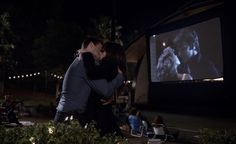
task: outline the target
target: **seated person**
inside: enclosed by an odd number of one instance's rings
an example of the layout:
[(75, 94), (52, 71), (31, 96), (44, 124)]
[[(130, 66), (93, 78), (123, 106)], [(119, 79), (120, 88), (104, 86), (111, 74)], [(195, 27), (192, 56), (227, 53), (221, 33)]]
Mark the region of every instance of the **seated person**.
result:
[(152, 127), (147, 118), (139, 111), (137, 111), (136, 116), (141, 120), (142, 124), (144, 127), (145, 132), (148, 132), (153, 131), (149, 129), (152, 128)]
[(130, 131), (132, 136), (140, 137), (144, 136), (145, 137), (152, 138), (154, 134), (153, 135), (153, 131), (149, 129), (151, 126), (147, 119), (142, 115), (140, 111), (139, 111), (135, 108), (131, 108), (129, 112), (128, 121), (130, 127)]
[(156, 134), (154, 135), (162, 136), (166, 134), (167, 133), (167, 129), (165, 125), (161, 116), (159, 115), (158, 115), (154, 117), (152, 124), (154, 133)]
[(177, 131), (171, 131), (173, 132), (168, 131), (168, 130), (163, 120), (162, 116), (158, 115), (156, 116), (155, 116), (152, 122), (153, 129), (155, 136), (155, 138), (158, 138), (163, 140), (172, 139), (177, 139), (179, 132)]
[(5, 111), (7, 115), (8, 121), (11, 123), (15, 123), (20, 126), (22, 126), (22, 125), (18, 120), (14, 111), (17, 103), (15, 102), (11, 95), (5, 95), (5, 98), (3, 104), (2, 102), (2, 107), (6, 108), (5, 109)]
[(129, 112), (128, 121), (128, 122), (130, 126), (131, 135), (136, 136), (141, 136), (139, 137), (143, 136), (145, 128), (143, 124), (141, 119), (137, 116), (137, 112), (139, 112), (135, 109), (137, 108), (131, 108)]

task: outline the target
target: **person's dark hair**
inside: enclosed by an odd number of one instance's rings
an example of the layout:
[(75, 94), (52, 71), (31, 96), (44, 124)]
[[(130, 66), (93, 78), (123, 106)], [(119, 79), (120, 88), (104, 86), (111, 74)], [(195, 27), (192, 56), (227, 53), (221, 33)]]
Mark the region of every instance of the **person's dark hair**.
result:
[(89, 44), (91, 42), (95, 45), (102, 44), (103, 46), (103, 42), (102, 39), (99, 38), (94, 36), (89, 36), (85, 37), (85, 38), (82, 44), (82, 48), (86, 48)]
[(107, 54), (106, 58), (108, 59), (112, 59), (115, 60), (118, 66), (122, 71), (124, 73), (126, 73), (126, 58), (125, 53), (123, 48), (120, 44), (112, 42), (106, 42), (104, 45), (104, 49), (106, 52), (106, 56)]
[(137, 109), (133, 107), (132, 106), (129, 110), (129, 115), (136, 115), (137, 111)]
[(164, 124), (164, 122), (162, 116), (158, 115), (156, 116), (155, 116), (152, 122), (154, 124)]
[(158, 63), (156, 69), (157, 67), (157, 79), (158, 81), (171, 80), (176, 80), (178, 79), (177, 75), (177, 71), (175, 72), (174, 73), (172, 69), (175, 67), (176, 63), (176, 60), (175, 56), (176, 58), (175, 50), (170, 47), (168, 47), (164, 49), (162, 54), (160, 56), (158, 60)]
[(181, 47), (183, 48), (183, 44), (186, 43), (191, 46), (192, 49), (195, 50), (196, 55), (200, 58), (199, 59), (201, 58), (201, 54), (200, 50), (199, 39), (198, 35), (196, 31), (192, 29), (183, 29), (181, 30), (180, 31), (176, 36), (173, 42), (175, 46), (177, 49)]

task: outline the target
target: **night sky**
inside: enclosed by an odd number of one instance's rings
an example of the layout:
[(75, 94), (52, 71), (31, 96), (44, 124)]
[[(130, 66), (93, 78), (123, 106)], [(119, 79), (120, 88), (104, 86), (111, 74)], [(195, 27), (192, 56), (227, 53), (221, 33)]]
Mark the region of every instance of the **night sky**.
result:
[(39, 23), (46, 19), (53, 17), (59, 17), (66, 21), (86, 22), (88, 18), (96, 18), (103, 15), (106, 16), (113, 16), (117, 19), (117, 23), (124, 27), (137, 29), (159, 20), (165, 16), (175, 11), (179, 8), (187, 3), (192, 2), (188, 0), (180, 0), (176, 1), (168, 0), (157, 1), (151, 0), (147, 1), (141, 0), (137, 1), (119, 0), (20, 0), (9, 0), (0, 5), (4, 5), (3, 6), (0, 11), (7, 10), (13, 10), (18, 13), (19, 19), (28, 21), (32, 23)]

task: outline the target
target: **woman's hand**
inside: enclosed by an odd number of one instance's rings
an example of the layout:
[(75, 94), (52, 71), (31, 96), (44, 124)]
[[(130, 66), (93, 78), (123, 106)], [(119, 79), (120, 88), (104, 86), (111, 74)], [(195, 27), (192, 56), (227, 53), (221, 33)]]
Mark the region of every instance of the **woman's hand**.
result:
[(123, 74), (122, 70), (118, 67), (118, 72), (119, 74)]

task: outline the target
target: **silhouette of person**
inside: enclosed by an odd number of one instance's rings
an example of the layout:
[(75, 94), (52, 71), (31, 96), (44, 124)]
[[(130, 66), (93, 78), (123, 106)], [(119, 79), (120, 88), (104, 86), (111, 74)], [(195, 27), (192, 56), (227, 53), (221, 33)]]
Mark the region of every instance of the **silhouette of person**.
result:
[(179, 31), (173, 41), (174, 46), (176, 49), (181, 62), (181, 63), (178, 67), (178, 71), (181, 73), (186, 73), (190, 74), (193, 78), (194, 79), (216, 78), (220, 77), (219, 73), (214, 63), (202, 56), (202, 54), (200, 48), (199, 38), (197, 32), (194, 30), (186, 28)]
[(8, 119), (10, 123), (15, 123), (20, 126), (21, 126), (23, 125), (19, 122), (15, 112), (14, 111), (16, 107), (17, 103), (16, 102), (13, 98), (12, 95), (5, 95), (5, 98), (3, 104), (2, 102), (2, 107), (4, 107), (6, 111)]

